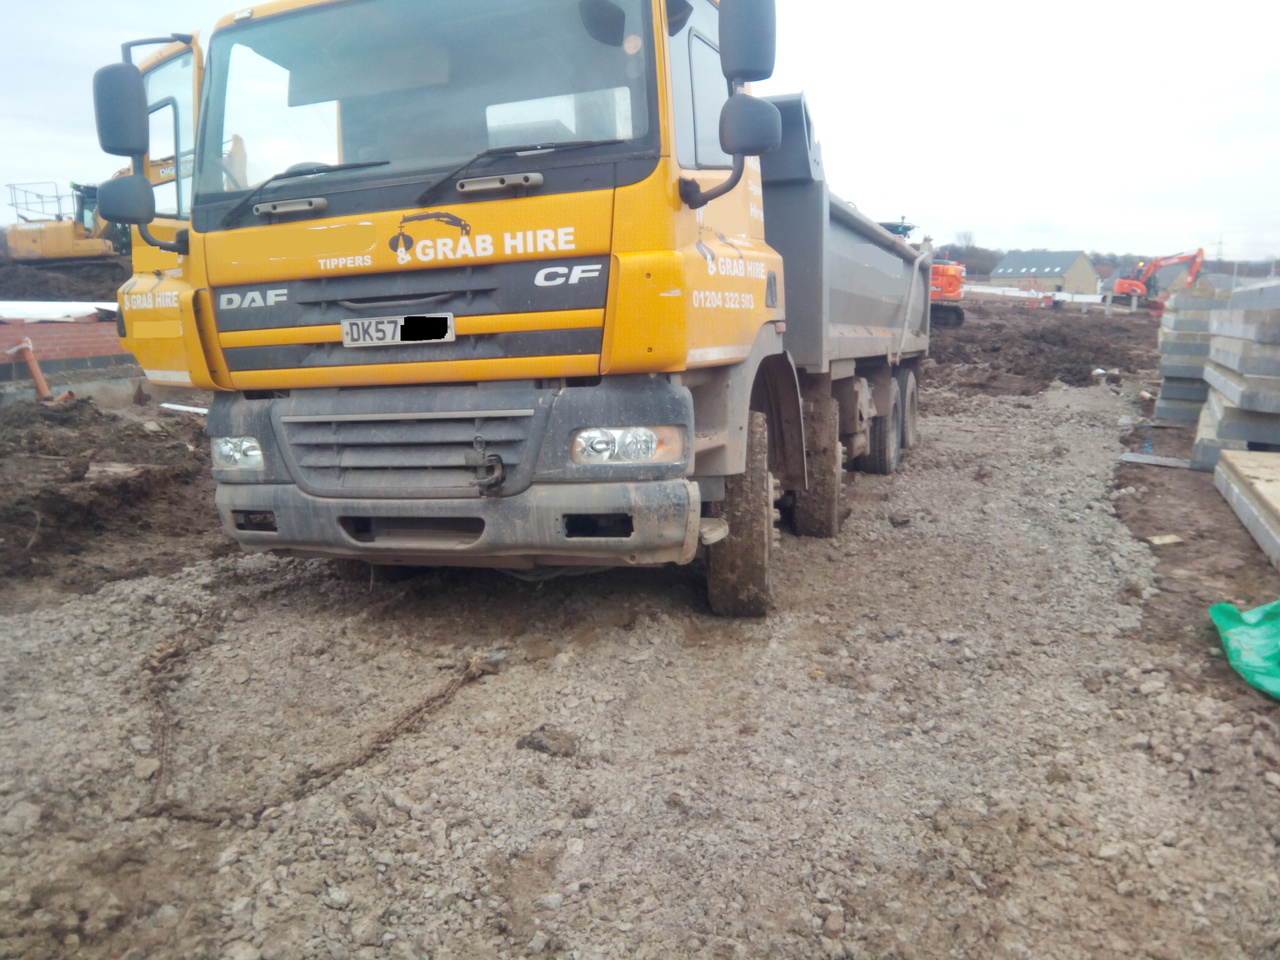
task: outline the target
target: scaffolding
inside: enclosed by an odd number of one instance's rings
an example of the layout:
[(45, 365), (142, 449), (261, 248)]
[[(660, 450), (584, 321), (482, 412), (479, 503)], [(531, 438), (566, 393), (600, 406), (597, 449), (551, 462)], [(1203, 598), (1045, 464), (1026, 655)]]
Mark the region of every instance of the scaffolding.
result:
[(52, 182), (38, 182), (34, 183), (9, 184), (10, 204), (20, 222), (59, 221), (77, 216), (74, 193), (63, 194), (59, 192), (58, 184)]

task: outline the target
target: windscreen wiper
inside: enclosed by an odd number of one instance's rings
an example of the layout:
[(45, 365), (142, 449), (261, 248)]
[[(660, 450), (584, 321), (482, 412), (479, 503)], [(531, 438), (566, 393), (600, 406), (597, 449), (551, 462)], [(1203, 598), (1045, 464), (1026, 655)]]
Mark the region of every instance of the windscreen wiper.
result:
[(492, 147), (475, 155), (450, 170), (429, 184), (415, 202), (419, 206), (425, 204), (453, 179), (464, 173), (475, 163), (485, 158), (526, 153), (549, 152), (621, 143), (626, 141), (616, 138), (612, 139), (554, 142)]
[(299, 177), (390, 164), (389, 160), (377, 160), (336, 164), (316, 163), (294, 165), (284, 171), (274, 174), (262, 181), (223, 216), (219, 223), (219, 228), (225, 228), (256, 199), (260, 197), (265, 187), (272, 182)]

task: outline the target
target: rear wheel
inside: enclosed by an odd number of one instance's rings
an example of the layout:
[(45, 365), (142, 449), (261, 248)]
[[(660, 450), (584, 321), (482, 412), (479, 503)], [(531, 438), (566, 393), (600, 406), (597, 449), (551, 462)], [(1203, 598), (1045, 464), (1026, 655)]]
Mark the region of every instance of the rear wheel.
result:
[(890, 396), (890, 409), (884, 414), (874, 417), (870, 424), (870, 452), (856, 461), (857, 468), (868, 473), (886, 475), (894, 473), (900, 460), (903, 416), (899, 382), (895, 375), (889, 382)]
[(765, 616), (772, 598), (771, 557), (775, 533), (774, 488), (768, 469), (768, 424), (764, 413), (751, 412), (748, 426), (746, 468), (743, 473), (725, 478), (725, 500), (711, 505), (712, 515), (728, 521), (729, 533), (724, 539), (708, 547), (707, 578), (708, 599), (713, 612), (723, 616)]
[(902, 410), (902, 428), (901, 445), (903, 449), (912, 449), (918, 443), (918, 385), (915, 373), (910, 368), (900, 367), (896, 375), (898, 380)]
[(796, 532), (803, 536), (830, 538), (838, 536), (843, 518), (843, 497), (844, 449), (839, 437), (839, 405), (833, 396), (824, 396), (812, 402), (805, 416), (806, 455), (809, 490), (795, 492), (794, 521)]

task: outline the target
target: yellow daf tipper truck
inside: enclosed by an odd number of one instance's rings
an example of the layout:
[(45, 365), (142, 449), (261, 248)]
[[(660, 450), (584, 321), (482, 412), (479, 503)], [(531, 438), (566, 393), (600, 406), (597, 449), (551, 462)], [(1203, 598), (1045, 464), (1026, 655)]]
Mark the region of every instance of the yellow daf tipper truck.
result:
[[(247, 550), (405, 565), (483, 565), (531, 572), (705, 561), (710, 607), (725, 615), (764, 615), (771, 599), (770, 559), (780, 510), (798, 534), (833, 537), (841, 526), (843, 473), (850, 465), (887, 474), (915, 438), (917, 365), (928, 349), (929, 253), (909, 246), (830, 194), (803, 97), (753, 98), (745, 86), (773, 72), (775, 14), (772, 0), (289, 0), (252, 6), (222, 20), (206, 45), (172, 43), (149, 60), (145, 78), (127, 57), (94, 76), (99, 138), (106, 152), (131, 158), (137, 173), (101, 185), (98, 205), (107, 218), (136, 226), (135, 248), (153, 246), (120, 293), (124, 343), (152, 379), (217, 391), (207, 420), (224, 529)], [(179, 173), (159, 215), (145, 170), (158, 135)]]

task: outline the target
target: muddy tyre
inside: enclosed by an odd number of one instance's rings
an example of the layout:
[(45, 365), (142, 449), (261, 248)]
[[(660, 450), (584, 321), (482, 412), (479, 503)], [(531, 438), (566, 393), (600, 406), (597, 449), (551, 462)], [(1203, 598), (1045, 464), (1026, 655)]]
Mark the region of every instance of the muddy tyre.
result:
[(904, 450), (912, 449), (918, 442), (918, 384), (916, 375), (912, 369), (903, 367), (896, 372), (902, 409), (902, 424), (901, 445)]
[(870, 424), (870, 453), (858, 458), (855, 464), (856, 468), (867, 473), (882, 475), (891, 475), (897, 470), (901, 453), (902, 427), (902, 404), (898, 379), (894, 376), (890, 381), (890, 408), (885, 414), (874, 417)]
[(832, 538), (839, 534), (843, 518), (844, 449), (839, 437), (839, 405), (834, 397), (824, 396), (813, 402), (805, 416), (806, 457), (809, 486), (808, 491), (796, 491), (793, 517), (796, 533), (802, 536)]
[(768, 467), (768, 424), (764, 413), (751, 412), (748, 426), (746, 467), (744, 473), (725, 478), (725, 500), (711, 505), (711, 515), (726, 520), (729, 526), (729, 536), (707, 548), (707, 587), (709, 603), (714, 613), (722, 616), (757, 617), (765, 615), (772, 600), (771, 557), (775, 532), (774, 490)]

